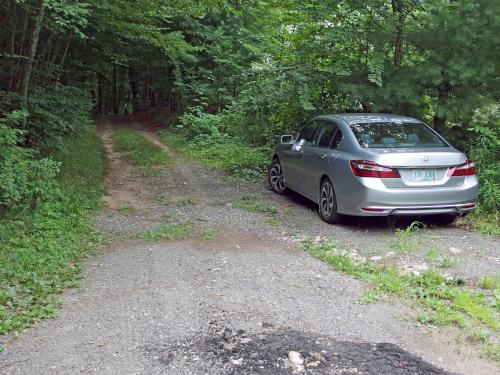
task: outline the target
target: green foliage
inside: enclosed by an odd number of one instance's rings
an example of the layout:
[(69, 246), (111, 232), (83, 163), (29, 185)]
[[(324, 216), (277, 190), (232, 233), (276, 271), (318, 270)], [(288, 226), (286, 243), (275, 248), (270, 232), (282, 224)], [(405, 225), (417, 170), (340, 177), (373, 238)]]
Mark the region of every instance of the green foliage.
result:
[(187, 197), (183, 199), (182, 199), (179, 201), (177, 203), (178, 206), (185, 206), (196, 205), (197, 203), (196, 199), (192, 197)]
[(92, 125), (90, 114), (93, 104), (87, 92), (76, 87), (64, 86), (55, 86), (44, 89), (36, 88), (29, 94), (27, 110), (29, 114), (27, 123), (26, 134), (27, 141), (30, 145), (38, 146), (44, 149), (62, 147), (66, 137), (79, 134)]
[(61, 172), (58, 178), (57, 188), (32, 211), (10, 215), (0, 221), (1, 236), (0, 241), (2, 249), (0, 253), (0, 333), (5, 334), (11, 331), (19, 331), (35, 323), (41, 319), (56, 315), (60, 301), (58, 295), (64, 288), (77, 285), (81, 266), (81, 261), (86, 255), (95, 250), (99, 240), (94, 231), (90, 217), (91, 212), (97, 208), (100, 191), (99, 187), (104, 171), (103, 155), (100, 143), (94, 129), (89, 129), (84, 133), (67, 141), (67, 146), (54, 154), (54, 159), (61, 163)]
[(48, 158), (37, 159), (37, 154), (35, 150), (21, 147), (18, 145), (21, 141), (25, 132), (14, 127), (26, 116), (25, 112), (15, 111), (7, 114), (4, 118), (0, 118), (0, 215), (12, 210), (22, 210), (35, 207), (38, 203), (51, 197), (53, 190), (56, 190), (53, 179), (58, 171), (59, 164)]
[(189, 220), (188, 222), (180, 223), (166, 224), (156, 229), (141, 232), (136, 236), (143, 240), (153, 242), (158, 242), (165, 239), (186, 239), (191, 232), (192, 228), (192, 224)]
[(113, 137), (118, 150), (124, 153), (128, 160), (132, 161), (135, 164), (144, 167), (149, 167), (169, 163), (168, 157), (160, 147), (144, 137), (136, 131), (126, 129), (122, 129), (113, 133)]
[(207, 228), (203, 233), (203, 239), (207, 240), (211, 240), (215, 239), (218, 235), (219, 233), (217, 229), (213, 228)]
[(264, 213), (277, 214), (278, 210), (276, 206), (267, 204), (263, 204), (258, 198), (257, 196), (253, 195), (244, 195), (239, 201), (235, 203), (235, 206), (243, 209), (248, 212), (257, 213)]
[(229, 175), (244, 181), (261, 181), (269, 162), (270, 150), (266, 148), (253, 147), (234, 137), (224, 136), (221, 138), (208, 138), (198, 137), (196, 141), (188, 136), (178, 131), (164, 130), (160, 134), (163, 141), (170, 146), (190, 156), (208, 166), (226, 171)]
[(500, 210), (500, 102), (478, 109), (475, 113), (469, 129), (474, 135), (469, 154), (476, 164), (480, 186), (481, 209), (487, 212), (494, 212)]

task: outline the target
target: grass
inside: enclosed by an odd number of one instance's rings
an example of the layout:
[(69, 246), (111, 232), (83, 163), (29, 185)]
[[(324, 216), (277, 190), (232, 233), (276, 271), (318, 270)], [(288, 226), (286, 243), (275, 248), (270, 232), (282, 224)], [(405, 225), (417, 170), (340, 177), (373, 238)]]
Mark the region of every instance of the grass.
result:
[(207, 240), (211, 240), (215, 239), (218, 235), (219, 233), (217, 229), (213, 228), (207, 228), (203, 233), (203, 239)]
[(177, 205), (180, 206), (186, 206), (195, 205), (197, 204), (197, 200), (195, 198), (191, 197), (186, 197), (177, 202)]
[(415, 234), (418, 230), (423, 224), (417, 221), (413, 221), (409, 226), (404, 229), (397, 228), (395, 234), (395, 240), (392, 246), (395, 251), (405, 254), (409, 254), (417, 250), (417, 239)]
[(0, 264), (0, 334), (6, 334), (12, 331), (20, 331), (34, 324), (43, 318), (54, 317), (57, 313), (60, 302), (59, 294), (66, 288), (78, 285), (82, 259), (97, 250), (100, 240), (93, 228), (90, 217), (99, 206), (100, 186), (104, 173), (105, 166), (104, 155), (98, 135), (94, 129), (89, 129), (80, 136), (67, 140), (65, 149), (55, 153), (54, 158), (62, 163), (58, 181), (59, 191), (55, 190), (52, 197), (40, 204), (32, 211), (18, 214), (0, 222), (6, 236), (1, 239)]
[(275, 215), (279, 212), (277, 206), (271, 205), (265, 205), (259, 200), (257, 196), (253, 195), (244, 195), (239, 201), (235, 202), (234, 206), (242, 209), (248, 212), (255, 213), (266, 213)]
[(487, 234), (496, 235), (500, 235), (500, 212), (486, 212), (479, 209), (474, 213), (467, 215), (466, 219), (468, 224), (471, 225), (474, 230), (480, 233)]
[(165, 239), (182, 239), (187, 238), (190, 233), (192, 229), (192, 223), (188, 221), (183, 223), (171, 223), (163, 225), (158, 228), (153, 230), (145, 231), (138, 233), (137, 237), (143, 240), (153, 242), (158, 242)]
[(468, 288), (459, 280), (447, 279), (436, 271), (430, 270), (418, 276), (402, 274), (394, 267), (386, 266), (378, 266), (369, 263), (359, 264), (349, 257), (338, 252), (334, 244), (327, 242), (317, 244), (307, 238), (302, 243), (302, 247), (313, 256), (327, 263), (338, 271), (371, 284), (371, 289), (361, 297), (361, 302), (366, 303), (377, 300), (382, 295), (397, 296), (413, 300), (420, 306), (421, 310), (417, 318), (420, 322), (428, 325), (455, 326), (472, 336), (473, 332), (482, 332), (482, 344), (485, 354), (499, 362), (498, 345), (494, 342), (490, 342), (489, 337), (497, 335), (500, 328), (500, 291), (496, 282), (486, 278), (482, 280), (482, 284), (488, 292)]
[(158, 165), (167, 164), (171, 161), (170, 160), (160, 147), (144, 137), (136, 131), (127, 129), (124, 129), (114, 132), (113, 137), (117, 149), (124, 154), (127, 159), (134, 164), (145, 168), (146, 172), (153, 174), (156, 172), (150, 167)]
[(456, 264), (456, 260), (455, 260), (451, 258), (447, 257), (442, 259), (439, 265), (440, 268), (447, 269), (453, 268)]
[(480, 287), (487, 290), (499, 290), (500, 292), (500, 273), (492, 276), (487, 276), (483, 277), (480, 281)]
[(153, 202), (157, 204), (163, 205), (165, 206), (169, 204), (169, 200), (168, 196), (164, 195), (157, 195), (157, 196), (153, 198)]
[(189, 138), (178, 132), (174, 132), (170, 130), (165, 130), (160, 133), (161, 139), (168, 145), (179, 152), (183, 153), (205, 165), (214, 168), (223, 170), (233, 177), (240, 181), (251, 182), (262, 181), (265, 175), (265, 172), (269, 164), (272, 151), (266, 148), (251, 146), (235, 138), (225, 138), (221, 140), (210, 140), (203, 143), (190, 142)]

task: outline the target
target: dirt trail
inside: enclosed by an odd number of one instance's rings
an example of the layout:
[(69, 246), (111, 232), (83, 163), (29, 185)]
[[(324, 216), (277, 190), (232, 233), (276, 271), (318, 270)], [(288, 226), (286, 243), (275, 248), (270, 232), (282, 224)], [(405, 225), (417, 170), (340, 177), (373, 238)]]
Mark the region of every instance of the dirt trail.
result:
[(102, 123), (100, 130), (101, 137), (104, 148), (106, 152), (109, 165), (108, 174), (103, 186), (105, 193), (103, 199), (108, 208), (112, 210), (117, 210), (131, 208), (131, 209), (145, 211), (151, 208), (151, 198), (148, 194), (148, 190), (145, 185), (143, 179), (137, 178), (138, 171), (121, 157), (119, 152), (114, 149), (112, 136), (113, 132), (113, 126), (110, 120)]
[[(103, 254), (87, 261), (82, 289), (64, 292), (64, 306), (58, 319), (44, 321), (25, 333), (0, 354), (0, 373), (11, 374), (290, 374), (444, 374), (448, 371), (465, 374), (498, 374), (497, 366), (472, 354), (466, 344), (458, 349), (453, 336), (435, 331), (429, 332), (414, 323), (414, 311), (394, 301), (364, 305), (357, 301), (366, 288), (365, 284), (336, 273), (323, 263), (312, 258), (289, 241), (286, 227), (265, 225), (262, 215), (249, 213), (235, 207), (234, 202), (244, 194), (263, 192), (260, 186), (230, 184), (218, 173), (177, 157), (172, 151), (160, 144), (175, 162), (151, 175), (129, 164), (113, 149), (112, 134), (115, 125), (105, 121), (101, 126), (101, 134), (109, 159), (109, 169), (105, 184), (107, 209), (95, 220), (109, 242)], [(167, 223), (192, 222), (192, 229), (186, 239), (150, 243), (137, 240), (136, 233), (156, 228)], [(316, 228), (306, 205), (294, 211), (296, 204), (292, 198), (279, 198), (291, 211), (284, 220), (291, 220), (294, 215)], [(305, 365), (294, 365), (287, 358), (291, 350), (302, 352)], [(179, 198), (196, 197), (193, 204), (181, 205)], [(146, 136), (159, 145), (157, 137), (136, 125)], [(358, 230), (346, 228), (344, 234)]]

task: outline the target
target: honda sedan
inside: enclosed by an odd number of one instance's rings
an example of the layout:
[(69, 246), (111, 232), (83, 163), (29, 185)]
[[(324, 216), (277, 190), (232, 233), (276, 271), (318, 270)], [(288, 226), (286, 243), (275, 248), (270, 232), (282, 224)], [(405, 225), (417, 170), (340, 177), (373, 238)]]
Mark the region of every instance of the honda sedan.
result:
[(478, 186), (474, 164), (461, 152), (456, 149), (434, 130), (422, 122), (413, 118), (395, 115), (377, 114), (337, 114), (317, 117), (307, 124), (296, 137), (289, 135), (282, 136), (280, 144), (276, 147), (268, 173), (269, 186), (275, 193), (282, 194), (291, 189), (312, 200), (318, 204), (320, 217), (328, 223), (338, 223), (342, 215), (367, 216), (403, 216), (440, 215), (443, 221), (452, 222), (456, 216), (468, 213), (476, 208)]

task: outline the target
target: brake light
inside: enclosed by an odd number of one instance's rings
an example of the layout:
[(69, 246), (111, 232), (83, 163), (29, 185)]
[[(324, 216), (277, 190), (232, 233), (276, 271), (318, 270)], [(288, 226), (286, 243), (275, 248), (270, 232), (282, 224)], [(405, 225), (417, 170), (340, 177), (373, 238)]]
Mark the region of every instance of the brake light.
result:
[(351, 160), (350, 163), (351, 168), (355, 176), (360, 177), (386, 178), (400, 178), (400, 175), (398, 171), (391, 168), (382, 166), (371, 161), (357, 160)]
[(476, 171), (475, 168), (475, 164), (472, 160), (467, 160), (463, 165), (449, 169), (449, 175), (454, 177), (458, 177), (475, 175)]

